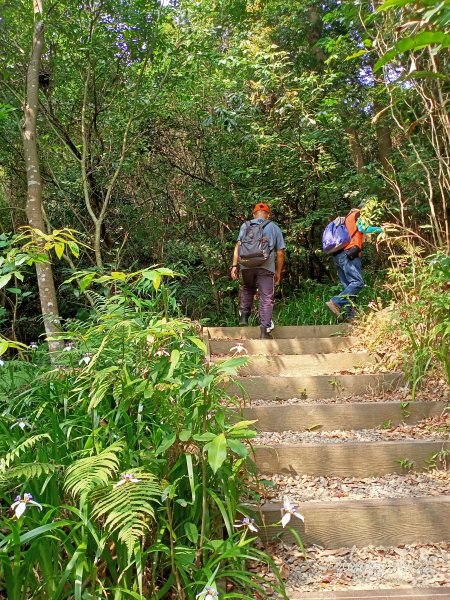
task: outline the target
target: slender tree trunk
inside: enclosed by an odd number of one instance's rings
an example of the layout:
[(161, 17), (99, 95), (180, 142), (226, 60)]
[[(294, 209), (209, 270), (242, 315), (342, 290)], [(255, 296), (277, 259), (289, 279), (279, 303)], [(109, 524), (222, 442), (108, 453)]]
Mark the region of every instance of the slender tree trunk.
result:
[(363, 171), (364, 167), (364, 158), (357, 130), (353, 126), (348, 126), (345, 130), (347, 134), (348, 138), (351, 155), (355, 166), (357, 171), (359, 172)]
[[(33, 0), (35, 22), (31, 54), (27, 71), (26, 92), (26, 97), (24, 109), (23, 142), (27, 182), (27, 201), (26, 210), (29, 226), (45, 233), (45, 225), (42, 207), (42, 184), (37, 147), (37, 119), (39, 107), (39, 74), (44, 42), (44, 24), (42, 18), (43, 9), (42, 0)], [(60, 328), (60, 323), (56, 293), (50, 259), (44, 264), (36, 264), (36, 269), (41, 306), (46, 334), (50, 351), (57, 350), (62, 343), (52, 339)], [(43, 248), (39, 249), (44, 252)]]
[(378, 144), (378, 150), (380, 163), (385, 172), (392, 172), (391, 158), (392, 152), (392, 142), (390, 130), (388, 126), (380, 122), (384, 118), (385, 114), (382, 114), (381, 106), (376, 101), (374, 104), (374, 112), (381, 115), (376, 124), (376, 133)]

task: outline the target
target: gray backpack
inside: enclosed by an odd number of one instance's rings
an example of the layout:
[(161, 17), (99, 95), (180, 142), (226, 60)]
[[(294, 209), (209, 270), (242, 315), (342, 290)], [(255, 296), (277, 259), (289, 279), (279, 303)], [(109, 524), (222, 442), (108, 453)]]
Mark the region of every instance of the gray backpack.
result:
[(251, 221), (245, 221), (246, 228), (243, 236), (240, 242), (239, 249), (239, 264), (245, 267), (253, 268), (261, 266), (270, 257), (270, 251), (269, 240), (264, 234), (264, 229), (271, 221), (266, 221), (263, 223), (251, 223)]

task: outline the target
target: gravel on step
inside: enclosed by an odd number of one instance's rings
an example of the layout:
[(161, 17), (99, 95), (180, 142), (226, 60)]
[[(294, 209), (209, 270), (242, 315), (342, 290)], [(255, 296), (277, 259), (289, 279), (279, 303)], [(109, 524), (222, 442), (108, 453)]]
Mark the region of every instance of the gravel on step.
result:
[(381, 499), (450, 495), (450, 471), (435, 469), (429, 472), (419, 473), (391, 474), (387, 476), (358, 478), (350, 477), (322, 476), (316, 477), (307, 475), (299, 476), (276, 475), (264, 477), (268, 484), (263, 489), (264, 500), (272, 502), (283, 502), (283, 497), (288, 496), (293, 503), (306, 502), (337, 501), (346, 500)]
[[(283, 400), (279, 399), (270, 400), (256, 399), (241, 401), (241, 406), (278, 406), (288, 404), (339, 404), (350, 403), (373, 402), (413, 402), (411, 392), (404, 388), (377, 393), (343, 396), (339, 397), (319, 399), (305, 398), (292, 398)], [(415, 400), (423, 402), (441, 401), (450, 403), (450, 388), (442, 378), (437, 380), (431, 380), (415, 395)]]
[[(274, 559), (285, 581), (288, 595), (316, 591), (327, 591), (401, 588), (412, 587), (440, 587), (450, 585), (450, 543), (422, 544), (410, 544), (393, 547), (377, 547), (325, 549), (315, 546), (306, 548), (306, 560), (298, 546), (278, 542), (270, 544), (266, 549)], [(265, 576), (269, 582), (273, 580), (273, 576), (267, 569), (259, 567), (258, 571)]]
[(330, 431), (299, 431), (261, 432), (254, 438), (253, 443), (257, 445), (308, 443), (334, 444), (345, 442), (379, 442), (412, 439), (437, 440), (448, 441), (450, 430), (450, 415), (447, 413), (439, 417), (428, 418), (414, 425), (410, 425), (403, 423), (398, 426), (387, 429), (336, 430)]

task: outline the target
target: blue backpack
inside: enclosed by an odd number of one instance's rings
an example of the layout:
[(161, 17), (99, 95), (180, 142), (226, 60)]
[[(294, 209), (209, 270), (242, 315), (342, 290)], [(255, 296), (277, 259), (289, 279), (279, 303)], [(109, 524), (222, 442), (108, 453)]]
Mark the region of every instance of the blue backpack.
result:
[(322, 236), (322, 248), (324, 253), (331, 254), (337, 253), (351, 242), (351, 237), (345, 224), (346, 217), (337, 217), (326, 226)]

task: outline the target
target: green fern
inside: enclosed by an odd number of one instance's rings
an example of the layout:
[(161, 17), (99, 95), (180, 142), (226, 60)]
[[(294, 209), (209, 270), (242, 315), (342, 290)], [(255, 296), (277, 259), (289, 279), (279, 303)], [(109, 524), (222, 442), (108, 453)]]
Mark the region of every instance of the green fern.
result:
[(38, 443), (45, 439), (51, 440), (51, 438), (48, 434), (44, 433), (45, 434), (38, 434), (30, 437), (25, 440), (8, 453), (6, 455), (4, 459), (0, 461), (0, 474), (4, 473), (10, 466), (14, 461), (17, 458), (22, 454), (31, 449)]
[(100, 403), (106, 395), (109, 389), (114, 385), (115, 379), (114, 373), (118, 372), (118, 367), (114, 365), (115, 366), (108, 367), (96, 373), (92, 385), (92, 391), (91, 398), (88, 410), (89, 412), (95, 409)]
[(123, 443), (117, 442), (104, 450), (98, 454), (77, 460), (75, 463), (68, 468), (66, 474), (65, 487), (66, 491), (76, 496), (83, 494), (86, 495), (99, 485), (104, 485), (119, 471), (119, 460), (118, 455), (123, 449)]
[(150, 529), (149, 520), (155, 518), (155, 504), (159, 504), (161, 495), (161, 489), (154, 475), (143, 472), (133, 472), (138, 482), (127, 482), (121, 485), (110, 485), (94, 491), (91, 497), (94, 505), (93, 517), (97, 519), (105, 519), (104, 527), (111, 534), (118, 531), (118, 539), (125, 544), (131, 556), (137, 541)]
[(0, 472), (0, 487), (2, 488), (10, 484), (11, 481), (22, 480), (32, 480), (37, 478), (44, 474), (49, 475), (62, 468), (62, 466), (48, 463), (23, 463), (11, 468), (6, 472)]

